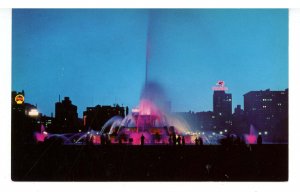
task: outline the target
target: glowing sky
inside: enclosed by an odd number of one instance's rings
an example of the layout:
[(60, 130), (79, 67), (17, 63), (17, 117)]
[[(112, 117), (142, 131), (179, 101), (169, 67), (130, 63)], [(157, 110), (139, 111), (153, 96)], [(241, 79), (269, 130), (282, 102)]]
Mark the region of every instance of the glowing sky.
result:
[(150, 10), (142, 9), (138, 10), (126, 9), (113, 10), (107, 9), (57, 10), (53, 9), (35, 10), (14, 9), (13, 14), (12, 71), (12, 89), (18, 91), (25, 90), (27, 103), (37, 104), (40, 111), (48, 115), (54, 111), (54, 104), (58, 99), (58, 95), (69, 96), (74, 104), (78, 106), (78, 112), (80, 117), (87, 106), (104, 105), (110, 105), (117, 103), (127, 105), (131, 108), (138, 105), (141, 91), (144, 86), (147, 39), (150, 47), (149, 53), (149, 79), (158, 82), (164, 87), (167, 97), (172, 101), (172, 111), (201, 111), (212, 110), (212, 92), (211, 87), (219, 80), (224, 80), (233, 96), (233, 107), (240, 103), (243, 107), (243, 94), (252, 90), (264, 90), (268, 88), (272, 90), (280, 90), (288, 88), (288, 10), (284, 9), (273, 10), (255, 9), (251, 10), (245, 9), (210, 9)]

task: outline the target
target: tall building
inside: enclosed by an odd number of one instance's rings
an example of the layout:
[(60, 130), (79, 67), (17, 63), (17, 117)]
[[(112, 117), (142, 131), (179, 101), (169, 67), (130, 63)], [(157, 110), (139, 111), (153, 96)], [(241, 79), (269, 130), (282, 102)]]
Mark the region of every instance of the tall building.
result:
[(225, 91), (217, 90), (215, 90), (213, 96), (213, 112), (218, 115), (221, 116), (231, 116), (232, 112), (232, 95), (228, 93), (225, 93)]
[(288, 137), (288, 89), (281, 91), (271, 91), (268, 89), (264, 91), (251, 91), (245, 94), (244, 95), (244, 110), (247, 117), (248, 123), (254, 125), (254, 126), (258, 132), (271, 140), (276, 141), (280, 140), (287, 141)]
[(101, 130), (102, 126), (111, 118), (115, 116), (119, 116), (124, 117), (128, 114), (128, 107), (118, 106), (120, 105), (108, 106), (102, 106), (98, 105), (94, 107), (87, 107), (86, 111), (83, 112), (83, 118), (84, 126), (86, 129)]
[(78, 119), (77, 106), (73, 105), (72, 102), (69, 97), (65, 97), (64, 100), (63, 99), (61, 103), (60, 101), (55, 104), (55, 125), (57, 130), (54, 130), (54, 132), (60, 132), (64, 133), (69, 132), (77, 132), (78, 130)]
[(225, 85), (224, 81), (218, 81), (217, 86), (212, 89), (214, 90), (213, 97), (213, 111), (216, 117), (217, 124), (216, 127), (217, 130), (221, 130), (224, 128), (231, 130), (230, 129), (232, 125), (232, 96), (230, 93), (226, 93), (227, 87), (223, 86)]
[(20, 92), (12, 91), (11, 110), (12, 140), (12, 146), (17, 145), (22, 145), (27, 144), (34, 143), (34, 132), (39, 130), (39, 123), (38, 125), (40, 114), (35, 106), (29, 103), (25, 103), (25, 93), (22, 89), (22, 92)]

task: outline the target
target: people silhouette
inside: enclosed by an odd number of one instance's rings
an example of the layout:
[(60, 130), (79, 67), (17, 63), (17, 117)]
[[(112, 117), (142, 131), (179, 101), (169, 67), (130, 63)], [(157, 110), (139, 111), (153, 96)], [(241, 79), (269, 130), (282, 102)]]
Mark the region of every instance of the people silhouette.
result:
[(260, 135), (258, 135), (257, 140), (257, 144), (260, 145), (262, 144), (262, 136)]
[(182, 145), (185, 145), (185, 139), (183, 135), (182, 138)]
[(176, 134), (174, 132), (172, 135), (173, 143), (173, 145), (176, 145), (176, 141), (177, 143), (176, 138)]
[(199, 137), (199, 143), (202, 147), (203, 144), (203, 140), (202, 137)]
[(196, 137), (195, 141), (195, 145), (199, 145), (199, 141), (197, 137)]
[(178, 135), (177, 140), (177, 144), (180, 145), (181, 145), (181, 137), (182, 136)]
[(142, 133), (141, 140), (141, 144), (143, 147), (144, 143), (145, 138), (143, 134)]

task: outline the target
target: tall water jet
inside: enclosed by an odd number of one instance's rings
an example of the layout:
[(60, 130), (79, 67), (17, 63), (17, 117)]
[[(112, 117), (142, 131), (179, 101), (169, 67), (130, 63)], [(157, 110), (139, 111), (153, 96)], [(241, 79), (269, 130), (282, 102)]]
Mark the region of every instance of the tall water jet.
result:
[(252, 124), (250, 126), (250, 130), (249, 134), (246, 134), (244, 135), (246, 143), (249, 144), (256, 144), (257, 140), (257, 132)]
[(148, 75), (149, 70), (148, 65), (149, 67), (151, 52), (151, 36), (152, 20), (152, 15), (151, 11), (149, 11), (148, 18), (147, 28), (146, 45), (146, 55), (145, 72), (145, 86), (147, 85), (148, 81), (148, 77), (149, 73)]
[(121, 143), (140, 144), (143, 135), (145, 145), (146, 144), (166, 144), (170, 143), (170, 139), (174, 141), (177, 135), (185, 135), (186, 142), (187, 144), (193, 140), (186, 133), (190, 131), (190, 127), (186, 121), (175, 116), (171, 112), (170, 102), (161, 84), (153, 75), (154, 73), (150, 74), (150, 69), (151, 59), (153, 52), (153, 31), (155, 28), (153, 25), (153, 14), (151, 10), (149, 12), (146, 36), (145, 57), (145, 82), (141, 92), (140, 99), (137, 107), (132, 109), (132, 112), (125, 117), (115, 116), (108, 120), (102, 127), (100, 131), (93, 130), (89, 129), (86, 133), (79, 134), (73, 137), (66, 136), (66, 141), (71, 141), (75, 140), (77, 144), (86, 142), (90, 144), (90, 141), (95, 144), (102, 143), (103, 138), (107, 139), (112, 143)]

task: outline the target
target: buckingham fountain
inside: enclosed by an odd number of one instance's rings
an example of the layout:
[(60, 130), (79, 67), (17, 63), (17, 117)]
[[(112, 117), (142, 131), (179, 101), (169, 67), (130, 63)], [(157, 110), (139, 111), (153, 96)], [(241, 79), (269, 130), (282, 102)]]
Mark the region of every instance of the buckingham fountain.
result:
[[(137, 107), (132, 109), (131, 113), (124, 117), (118, 116), (114, 116), (105, 123), (100, 130), (94, 130), (90, 129), (86, 132), (71, 134), (51, 134), (46, 132), (44, 128), (41, 128), (41, 131), (35, 134), (37, 141), (42, 141), (46, 139), (59, 137), (63, 142), (65, 144), (82, 144), (87, 143), (100, 144), (105, 142), (114, 143), (126, 143), (135, 145), (139, 145), (141, 143), (141, 139), (143, 136), (143, 143), (148, 145), (155, 144), (173, 144), (178, 142), (178, 139), (187, 144), (194, 144), (195, 142), (200, 136), (204, 143), (211, 144), (215, 144), (224, 135), (214, 134), (206, 134), (198, 132), (192, 132), (191, 126), (189, 124), (185, 119), (177, 115), (172, 114), (170, 108), (170, 103), (164, 93), (164, 90), (159, 82), (151, 80), (149, 80), (149, 68), (151, 52), (151, 48), (150, 44), (151, 38), (151, 21), (148, 24), (145, 65), (145, 83), (143, 89), (142, 89), (139, 103)], [(148, 19), (152, 19), (150, 15)]]

